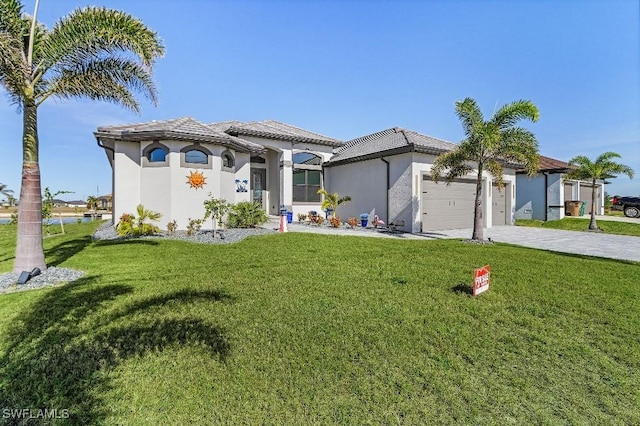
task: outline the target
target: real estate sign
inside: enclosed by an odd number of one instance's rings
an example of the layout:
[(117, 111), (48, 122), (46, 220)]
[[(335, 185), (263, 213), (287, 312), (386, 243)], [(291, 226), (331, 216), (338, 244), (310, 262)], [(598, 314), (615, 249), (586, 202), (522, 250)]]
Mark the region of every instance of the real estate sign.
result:
[(474, 271), (473, 296), (483, 293), (489, 289), (490, 277), (490, 265), (485, 265), (484, 267), (476, 269)]

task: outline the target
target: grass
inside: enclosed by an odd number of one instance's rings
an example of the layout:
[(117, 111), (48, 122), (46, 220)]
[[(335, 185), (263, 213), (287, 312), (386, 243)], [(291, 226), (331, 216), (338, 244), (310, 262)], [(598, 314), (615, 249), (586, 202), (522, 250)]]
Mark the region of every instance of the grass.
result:
[[(54, 288), (0, 296), (0, 407), (69, 409), (73, 424), (185, 424), (189, 423), (346, 424), (640, 424), (640, 302), (638, 263), (558, 254), (500, 244), (481, 246), (452, 241), (409, 241), (290, 233), (251, 238), (232, 246), (199, 245), (176, 241), (132, 240), (121, 242), (92, 242), (88, 237), (95, 223), (66, 225), (67, 234), (45, 239), (48, 263), (86, 271), (82, 280)], [(492, 266), (491, 290), (476, 299), (468, 294), (473, 269), (488, 263)], [(0, 272), (11, 270), (15, 228), (0, 225)]]
[[(564, 218), (560, 220), (542, 221), (543, 220), (516, 219), (516, 225), (520, 226), (535, 227), (576, 231), (587, 231), (589, 227), (590, 219), (574, 218)], [(604, 233), (633, 236), (640, 236), (640, 221), (637, 223), (619, 222), (600, 220), (596, 222), (598, 226)]]

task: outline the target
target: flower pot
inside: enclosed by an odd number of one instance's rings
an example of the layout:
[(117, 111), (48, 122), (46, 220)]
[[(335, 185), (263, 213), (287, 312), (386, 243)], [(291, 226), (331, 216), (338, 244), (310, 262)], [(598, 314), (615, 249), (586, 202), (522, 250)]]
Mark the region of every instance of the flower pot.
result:
[(361, 219), (361, 225), (362, 227), (366, 227), (368, 223), (368, 219)]

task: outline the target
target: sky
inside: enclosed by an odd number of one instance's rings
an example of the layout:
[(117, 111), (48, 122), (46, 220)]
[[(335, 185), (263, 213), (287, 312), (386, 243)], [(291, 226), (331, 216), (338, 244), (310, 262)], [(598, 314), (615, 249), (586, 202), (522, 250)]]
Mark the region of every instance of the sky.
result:
[[(115, 105), (83, 100), (61, 101), (50, 99), (39, 108), (40, 162), (43, 188), (75, 192), (61, 197), (70, 200), (111, 193), (111, 171), (105, 152), (97, 146), (93, 133), (100, 126), (191, 116), (201, 122), (277, 120), (345, 141), (396, 126), (456, 143), (463, 139), (462, 127), (455, 113), (455, 102), (470, 96), (476, 100), (487, 119), (502, 105), (521, 99), (530, 100), (540, 109), (540, 121), (520, 124), (536, 133), (540, 154), (564, 161), (583, 154), (593, 160), (604, 151), (617, 151), (638, 176), (613, 178), (605, 190), (610, 194), (640, 195), (640, 0), (514, 0), (510, 1), (468, 0), (432, 1), (278, 0), (269, 1), (157, 0), (41, 0), (38, 19), (48, 27), (76, 8), (91, 5), (120, 9), (137, 17), (159, 34), (166, 46), (166, 55), (157, 62), (154, 73), (161, 98), (157, 107), (143, 99), (141, 115)], [(0, 181), (20, 194), (22, 117), (0, 88)], [(23, 1), (27, 13), (33, 12), (34, 0)]]

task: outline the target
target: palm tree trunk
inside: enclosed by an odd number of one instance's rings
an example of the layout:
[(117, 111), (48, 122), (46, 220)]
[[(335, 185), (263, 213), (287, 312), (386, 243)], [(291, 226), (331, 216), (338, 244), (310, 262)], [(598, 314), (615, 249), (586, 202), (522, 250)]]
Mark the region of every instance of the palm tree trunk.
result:
[(36, 267), (44, 271), (46, 267), (43, 248), (42, 225), (42, 204), (41, 181), (38, 157), (37, 108), (32, 101), (25, 99), (23, 106), (23, 163), (21, 189), (18, 210), (18, 231), (14, 272), (30, 271)]
[(482, 201), (481, 197), (482, 193), (482, 174), (483, 168), (480, 163), (478, 166), (478, 172), (476, 184), (476, 191), (474, 211), (474, 225), (473, 229), (472, 240), (476, 240), (481, 241), (484, 239), (484, 231), (482, 213)]
[(596, 230), (598, 229), (595, 216), (596, 196), (596, 181), (597, 180), (593, 179), (592, 184), (592, 201), (590, 219), (589, 230)]

